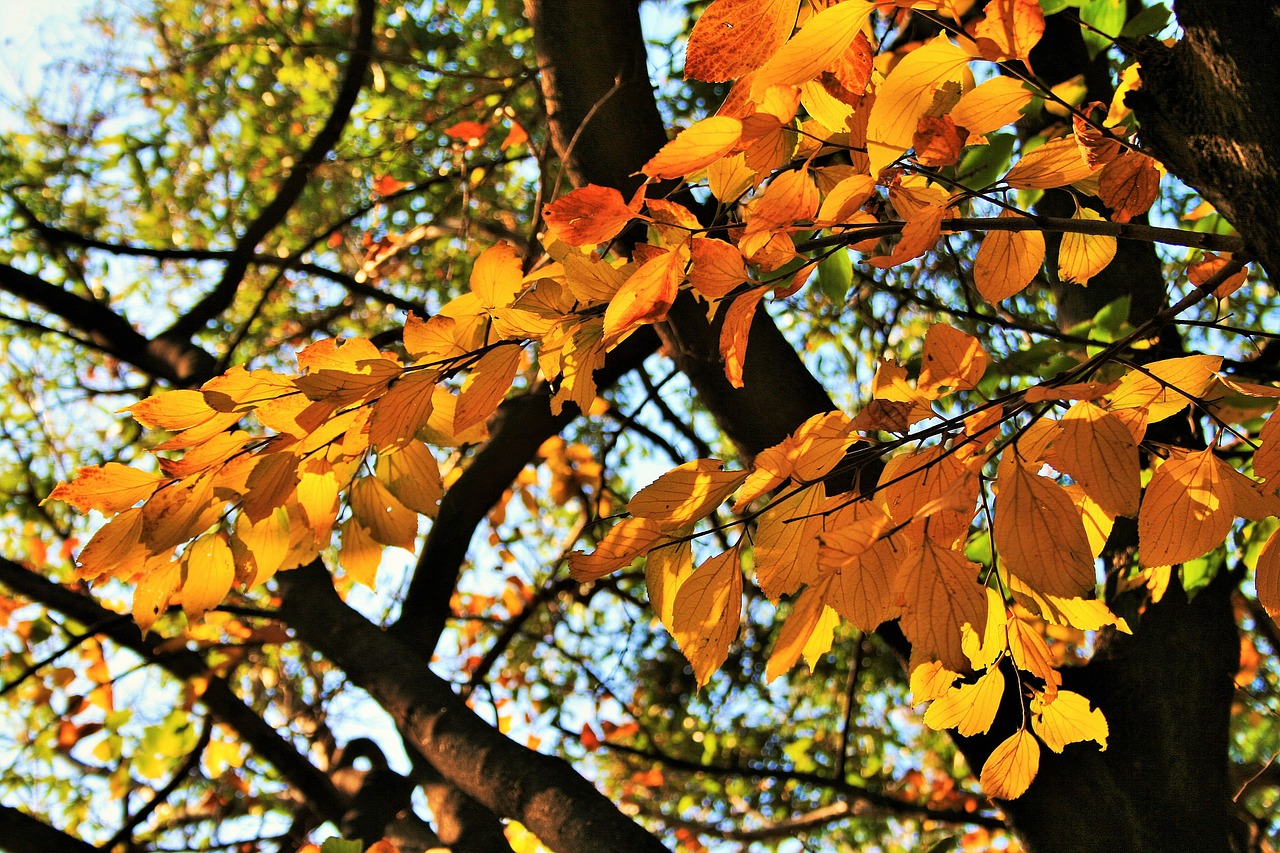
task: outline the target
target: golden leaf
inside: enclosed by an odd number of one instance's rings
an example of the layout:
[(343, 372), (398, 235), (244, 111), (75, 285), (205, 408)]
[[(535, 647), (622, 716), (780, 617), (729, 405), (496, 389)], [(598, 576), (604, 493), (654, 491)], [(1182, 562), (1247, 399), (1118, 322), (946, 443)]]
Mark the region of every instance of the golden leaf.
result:
[(875, 192), (875, 179), (868, 175), (853, 175), (839, 181), (825, 196), (817, 214), (816, 223), (827, 225), (845, 222), (862, 208)]
[(84, 512), (95, 509), (105, 514), (118, 513), (150, 498), (163, 483), (162, 478), (119, 463), (109, 462), (102, 466), (87, 466), (79, 470), (72, 481), (58, 484), (44, 501), (63, 501)]
[(771, 682), (795, 666), (818, 625), (825, 606), (821, 588), (808, 587), (795, 599), (791, 611), (785, 619), (767, 663), (765, 676), (767, 682)]
[(134, 589), (131, 612), (143, 635), (147, 633), (167, 607), (172, 597), (176, 593), (181, 582), (181, 566), (175, 562), (167, 562), (164, 566), (145, 574)]
[(747, 471), (724, 471), (722, 461), (714, 459), (699, 459), (682, 465), (665, 473), (634, 496), (627, 507), (632, 516), (647, 519), (664, 531), (687, 526), (709, 515), (746, 479)]
[(726, 116), (713, 116), (694, 123), (669, 142), (642, 167), (641, 171), (650, 178), (665, 179), (681, 178), (709, 165), (731, 151), (738, 143), (742, 133), (742, 121)]
[(523, 287), (523, 274), (520, 260), (513, 245), (506, 242), (500, 242), (484, 250), (474, 261), (469, 281), (470, 289), (486, 311), (509, 306)]
[(810, 17), (799, 31), (778, 50), (755, 74), (751, 88), (751, 99), (758, 103), (763, 100), (767, 90), (773, 86), (795, 86), (813, 79), (827, 69), (835, 69), (874, 8), (874, 4), (863, 0), (845, 0)]
[(142, 540), (142, 512), (140, 508), (129, 508), (109, 520), (96, 531), (77, 556), (77, 578), (92, 579), (106, 575), (114, 575), (133, 572), (147, 557), (148, 551)]
[(438, 510), (438, 505), (443, 493), (443, 484), (437, 461), (431, 450), (423, 443), (414, 441), (396, 451), (379, 453), (375, 469), (376, 476), (403, 505), (415, 512), (434, 518)]
[(300, 458), (291, 452), (284, 451), (266, 454), (260, 457), (248, 477), (241, 503), (242, 510), (252, 522), (261, 521), (275, 509), (288, 503), (295, 492), (299, 479)]
[[(993, 304), (1013, 296), (1022, 291), (1039, 272), (1044, 262), (1046, 247), (1043, 234), (1038, 231), (991, 231), (983, 237), (974, 262), (973, 273), (976, 287), (985, 300)], [(1016, 218), (1018, 214), (1007, 210), (1000, 213), (1000, 218)]]
[(987, 134), (1018, 120), (1024, 107), (1031, 102), (1033, 95), (1018, 79), (1006, 76), (997, 76), (966, 92), (948, 115), (957, 126), (967, 129), (972, 136)]
[(675, 250), (666, 252), (642, 264), (625, 282), (611, 300), (605, 312), (603, 331), (605, 340), (610, 343), (620, 340), (625, 334), (641, 324), (657, 322), (665, 318), (678, 293), (680, 283), (684, 280), (685, 254)]
[(369, 531), (354, 516), (346, 520), (341, 527), (341, 544), (338, 555), (338, 562), (346, 573), (353, 581), (371, 589), (376, 588), (377, 575), (384, 549), (384, 544), (376, 541)]
[(519, 366), (523, 350), (518, 346), (498, 346), (483, 355), (471, 369), (458, 396), (453, 427), (454, 434), (460, 434), (473, 425), (486, 421), (496, 410), (510, 388)]
[(654, 522), (646, 518), (627, 518), (616, 523), (599, 543), (595, 551), (589, 554), (578, 550), (568, 556), (570, 574), (576, 580), (582, 582), (592, 581), (631, 564), (637, 556), (645, 552), (662, 537), (662, 531)]
[(744, 367), (749, 333), (756, 310), (764, 291), (760, 289), (755, 289), (735, 298), (725, 313), (720, 333), (719, 350), (724, 363), (726, 378), (734, 388), (744, 388)]
[[(1059, 277), (1064, 281), (1086, 285), (1089, 279), (1098, 274), (1110, 264), (1116, 253), (1116, 237), (1069, 232), (1063, 235), (1059, 253), (1058, 268)], [(1072, 219), (1084, 221), (1100, 221), (1104, 218), (1097, 212), (1087, 208), (1078, 208)]]
[(1180, 412), (1193, 400), (1204, 394), (1214, 380), (1223, 360), (1221, 356), (1207, 355), (1195, 355), (1152, 362), (1129, 371), (1121, 380), (1119, 386), (1110, 396), (1109, 408), (1113, 410), (1135, 408), (1146, 410), (1148, 423), (1155, 423)]
[(1016, 458), (1016, 449), (1009, 448), (1002, 457), (998, 474), (999, 487), (992, 534), (1001, 563), (1041, 593), (1070, 597), (1093, 588), (1096, 583), (1094, 561), (1081, 517), (1070, 497), (1060, 485), (1033, 473)]
[(689, 281), (693, 288), (709, 299), (721, 299), (749, 279), (744, 259), (740, 251), (733, 245), (724, 241), (703, 237), (695, 237), (691, 244), (692, 264), (689, 275)]
[(1045, 693), (1050, 696), (1055, 695), (1062, 681), (1061, 675), (1053, 665), (1053, 657), (1041, 633), (1024, 620), (1015, 618), (1009, 621), (1007, 634), (1010, 652), (1016, 667), (1030, 673), (1043, 680), (1045, 684)]
[(673, 621), (673, 635), (693, 669), (700, 689), (706, 684), (713, 673), (722, 665), (740, 628), (743, 581), (738, 552), (735, 548), (709, 559), (696, 569), (675, 594)]
[(954, 390), (974, 390), (989, 364), (989, 358), (976, 338), (948, 324), (938, 323), (929, 327), (925, 338), (920, 376), (917, 385), (918, 389), (931, 396), (938, 396), (944, 386)]
[(230, 590), (235, 578), (234, 556), (223, 533), (209, 533), (198, 538), (189, 545), (184, 555), (181, 590), (183, 610), (188, 619), (194, 619), (221, 602)]
[(417, 536), (418, 528), (418, 515), (399, 502), (377, 478), (365, 476), (356, 480), (349, 491), (352, 514), (367, 530), (374, 540), (383, 544), (412, 550)]
[(931, 660), (915, 665), (910, 671), (911, 706), (916, 706), (943, 697), (951, 690), (954, 682), (961, 676), (957, 673), (946, 669), (939, 660)]
[(592, 184), (575, 190), (545, 207), (543, 213), (550, 240), (558, 240), (573, 246), (597, 245), (612, 240), (638, 213), (638, 208), (632, 209), (617, 189)]
[(417, 432), (429, 421), (434, 407), (436, 384), (440, 377), (440, 372), (432, 370), (407, 371), (391, 384), (383, 395), (373, 403), (369, 426), (369, 442), (377, 451), (394, 450), (414, 442)]
[(987, 732), (993, 723), (1004, 693), (1005, 679), (999, 668), (992, 668), (974, 683), (952, 688), (942, 697), (934, 700), (924, 716), (924, 723), (935, 730), (955, 728), (960, 735), (968, 737)]
[(674, 609), (679, 589), (690, 576), (693, 570), (691, 542), (686, 540), (654, 546), (647, 555), (645, 565), (646, 588), (652, 608), (668, 631), (674, 634)]
[[(288, 510), (279, 507), (261, 521), (254, 523), (243, 513), (236, 517), (231, 546), (237, 557), (237, 578), (248, 588), (264, 583), (280, 569), (288, 553), (290, 539)], [(238, 552), (243, 548), (243, 556)]]
[(1226, 463), (1216, 457), (1211, 447), (1202, 451), (1173, 456), (1158, 466), (1149, 484), (1138, 515), (1139, 554), (1142, 565), (1148, 567), (1171, 566), (1200, 557), (1222, 544), (1235, 518), (1234, 498), (1224, 471)]
[(919, 120), (933, 103), (935, 91), (946, 82), (961, 82), (966, 72), (966, 66), (971, 57), (965, 51), (953, 44), (942, 34), (910, 52), (890, 71), (888, 76), (880, 85), (870, 112), (867, 128), (867, 146), (873, 176), (911, 147)]
[(993, 60), (1018, 59), (1030, 66), (1029, 55), (1042, 36), (1045, 28), (1044, 14), (1037, 0), (992, 0), (984, 8), (985, 17), (975, 25), (974, 32), (979, 50), (985, 59)]
[(765, 595), (772, 601), (776, 601), (781, 595), (795, 592), (803, 584), (817, 579), (817, 555), (819, 544), (817, 537), (823, 528), (822, 518), (815, 514), (823, 499), (823, 489), (821, 484), (804, 489), (765, 511), (760, 517), (754, 543), (755, 572), (758, 583)]
[(978, 633), (985, 633), (988, 604), (984, 590), (977, 580), (980, 567), (966, 559), (962, 553), (939, 546), (931, 539), (926, 539), (908, 553), (895, 579), (894, 594), (902, 611), (901, 628), (913, 646), (913, 657), (940, 660), (946, 668), (959, 672), (969, 668), (962, 646), (962, 627), (967, 623)]
[(1034, 736), (1025, 729), (1021, 729), (997, 746), (990, 755), (981, 770), (980, 783), (984, 792), (992, 798), (1010, 800), (1021, 796), (1028, 788), (1038, 772), (1040, 752), (1040, 747)]
[(1109, 728), (1106, 719), (1101, 710), (1091, 708), (1088, 698), (1071, 691), (1059, 691), (1053, 698), (1038, 693), (1034, 695), (1030, 703), (1032, 728), (1051, 750), (1060, 754), (1067, 744), (1091, 740), (1096, 742), (1102, 751), (1106, 750)]
[(1003, 181), (1012, 187), (1020, 189), (1040, 188), (1047, 189), (1067, 185), (1088, 177), (1095, 171), (1085, 160), (1073, 135), (1046, 142), (1021, 158), (1004, 177)]
[(1069, 476), (1104, 510), (1113, 515), (1132, 516), (1138, 512), (1141, 489), (1138, 447), (1131, 433), (1118, 418), (1088, 401), (1081, 401), (1073, 406), (1059, 422), (1061, 433), (1055, 441), (1049, 459), (1054, 468)]

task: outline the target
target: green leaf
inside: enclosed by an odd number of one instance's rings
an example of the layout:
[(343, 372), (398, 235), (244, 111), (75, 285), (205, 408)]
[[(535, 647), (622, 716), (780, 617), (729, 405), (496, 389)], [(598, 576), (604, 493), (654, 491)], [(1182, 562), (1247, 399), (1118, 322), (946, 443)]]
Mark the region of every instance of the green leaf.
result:
[(1126, 38), (1137, 38), (1156, 34), (1163, 30), (1168, 24), (1172, 13), (1164, 4), (1158, 4), (1144, 9), (1127, 22), (1121, 31), (1120, 36)]
[(844, 304), (852, 284), (852, 275), (853, 269), (850, 254), (847, 250), (840, 249), (820, 260), (817, 270), (817, 282), (820, 289), (833, 304), (840, 305)]
[(1081, 8), (1080, 17), (1086, 26), (1082, 27), (1082, 34), (1090, 59), (1113, 46), (1113, 39), (1121, 35), (1126, 19), (1125, 0), (1092, 0)]

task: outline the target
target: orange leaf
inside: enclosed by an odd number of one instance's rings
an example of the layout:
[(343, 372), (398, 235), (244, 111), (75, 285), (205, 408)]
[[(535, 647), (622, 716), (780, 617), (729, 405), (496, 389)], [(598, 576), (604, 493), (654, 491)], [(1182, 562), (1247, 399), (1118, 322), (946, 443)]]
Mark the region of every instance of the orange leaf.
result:
[(705, 685), (711, 676), (723, 663), (740, 627), (743, 581), (739, 555), (735, 548), (707, 560), (681, 585), (675, 595), (672, 633), (693, 669), (699, 688)]
[(382, 175), (374, 180), (373, 185), (373, 191), (376, 195), (385, 197), (391, 195), (408, 186), (409, 184), (386, 175)]
[(1059, 423), (1061, 433), (1054, 443), (1050, 461), (1056, 469), (1069, 476), (1104, 510), (1114, 515), (1131, 516), (1137, 514), (1140, 497), (1140, 466), (1137, 443), (1130, 432), (1118, 418), (1088, 401), (1081, 401), (1071, 408)]
[(868, 175), (853, 175), (838, 182), (826, 195), (822, 202), (816, 218), (818, 223), (827, 224), (845, 222), (867, 202), (875, 191), (875, 179)]
[(471, 369), (459, 394), (454, 421), (454, 432), (459, 434), (474, 424), (486, 421), (494, 413), (512, 384), (522, 356), (522, 349), (517, 346), (499, 346), (483, 355)]
[(1022, 729), (998, 745), (991, 753), (981, 770), (980, 781), (983, 791), (995, 799), (1015, 799), (1025, 792), (1038, 773), (1040, 748), (1034, 736), (1027, 729)]
[(752, 82), (751, 99), (758, 103), (762, 101), (769, 87), (798, 85), (814, 79), (824, 71), (836, 69), (844, 55), (874, 8), (873, 3), (862, 0), (845, 0), (822, 10), (809, 18), (800, 30), (777, 51), (757, 72)]
[(131, 613), (144, 636), (165, 610), (181, 582), (181, 566), (177, 563), (167, 563), (162, 567), (144, 575), (134, 590)]
[(1155, 201), (1159, 193), (1160, 174), (1153, 159), (1145, 155), (1130, 151), (1107, 164), (1100, 172), (1098, 197), (1112, 210), (1112, 221), (1127, 222), (1135, 216), (1145, 213)]
[(341, 544), (338, 555), (338, 562), (350, 579), (370, 589), (376, 588), (377, 575), (385, 545), (375, 540), (368, 530), (352, 516), (344, 522), (341, 528)]
[(591, 581), (629, 565), (636, 557), (645, 552), (662, 536), (662, 532), (656, 523), (646, 518), (627, 518), (616, 523), (599, 543), (594, 553), (575, 551), (568, 556), (571, 577), (581, 582)]
[(649, 177), (659, 179), (682, 178), (707, 166), (727, 153), (736, 146), (742, 134), (742, 122), (737, 119), (724, 116), (713, 116), (697, 122), (681, 132), (644, 165), (641, 171)]
[(406, 372), (397, 380), (390, 385), (386, 393), (373, 403), (369, 427), (369, 442), (378, 451), (398, 449), (414, 441), (417, 433), (429, 420), (433, 410), (436, 384), (441, 374), (436, 371), (416, 370)]
[(1022, 189), (1033, 188), (1047, 189), (1070, 184), (1088, 177), (1096, 170), (1085, 161), (1073, 135), (1045, 143), (1021, 158), (1004, 177), (1004, 182), (1013, 187)]
[(88, 466), (80, 469), (72, 481), (58, 484), (44, 501), (63, 501), (84, 512), (95, 509), (106, 514), (118, 513), (150, 498), (163, 482), (159, 477), (119, 463), (109, 462), (102, 466)]
[(401, 504), (375, 477), (362, 477), (354, 482), (350, 491), (350, 501), (353, 517), (367, 529), (374, 540), (383, 544), (412, 550), (418, 532), (418, 515)]
[(1256, 565), (1255, 586), (1258, 600), (1273, 619), (1280, 618), (1280, 529), (1276, 529), (1269, 537), (1258, 557)]
[(722, 298), (749, 279), (744, 259), (740, 251), (733, 245), (724, 241), (696, 236), (691, 243), (692, 264), (689, 276), (690, 284), (702, 295), (711, 299)]
[(1034, 628), (1024, 620), (1015, 618), (1009, 622), (1007, 634), (1010, 652), (1016, 667), (1034, 675), (1045, 681), (1045, 694), (1051, 697), (1056, 694), (1062, 680), (1061, 675), (1053, 665), (1053, 657), (1040, 631)]
[(775, 601), (782, 595), (793, 593), (803, 584), (816, 580), (818, 542), (817, 535), (822, 529), (822, 518), (815, 513), (824, 498), (821, 484), (809, 487), (766, 510), (759, 519), (754, 550), (756, 578), (761, 589), (770, 600)]
[(763, 65), (784, 43), (794, 27), (798, 6), (797, 0), (715, 0), (701, 15), (689, 36), (684, 74), (685, 78), (711, 82), (722, 82), (739, 77)]
[(529, 138), (527, 132), (520, 123), (511, 117), (510, 121), (511, 125), (507, 135), (500, 144), (500, 150), (506, 150), (524, 144)]
[(868, 119), (867, 132), (867, 148), (871, 166), (871, 174), (875, 175), (909, 148), (915, 135), (919, 120), (933, 104), (935, 93), (944, 83), (961, 80), (970, 57), (965, 51), (951, 43), (945, 36), (941, 35), (908, 53), (890, 72), (877, 91)]
[(652, 608), (668, 631), (674, 635), (674, 610), (677, 594), (694, 570), (691, 543), (687, 540), (663, 543), (652, 548), (647, 555), (644, 568), (645, 572), (646, 588)]
[(246, 482), (246, 490), (242, 499), (242, 509), (252, 522), (259, 522), (277, 508), (285, 505), (294, 494), (299, 480), (299, 457), (287, 451), (264, 454), (254, 466)]
[(147, 557), (147, 550), (142, 541), (142, 514), (140, 509), (133, 508), (124, 510), (97, 530), (77, 556), (77, 577), (92, 579), (100, 576), (114, 574), (121, 570), (131, 572)]
[(679, 251), (669, 251), (643, 264), (622, 286), (610, 302), (605, 312), (603, 330), (606, 341), (618, 341), (625, 333), (642, 324), (657, 322), (665, 318), (678, 293), (680, 283), (684, 280), (685, 257)]
[(1067, 597), (1076, 595), (1096, 585), (1094, 561), (1081, 517), (1070, 497), (1060, 485), (1033, 473), (1017, 457), (1017, 450), (1011, 447), (1003, 454), (998, 474), (999, 494), (996, 502), (993, 537), (1001, 561), (1007, 568), (1039, 592)]
[[(1188, 267), (1188, 278), (1192, 284), (1198, 286), (1204, 283), (1221, 270), (1231, 259), (1230, 255), (1219, 256), (1213, 253), (1205, 253), (1204, 258)], [(1214, 291), (1214, 298), (1223, 299), (1243, 286), (1247, 278), (1247, 269), (1242, 269), (1222, 282)]]
[(1006, 76), (997, 76), (966, 92), (948, 114), (957, 127), (962, 127), (969, 131), (971, 137), (987, 134), (1018, 120), (1021, 116), (1023, 108), (1031, 102), (1033, 95), (1018, 79)]
[(763, 289), (755, 289), (734, 299), (725, 314), (720, 336), (720, 352), (725, 365), (725, 375), (731, 385), (736, 388), (744, 387), (743, 373), (749, 333), (756, 309), (763, 294)]
[[(973, 272), (976, 287), (985, 300), (993, 304), (1015, 295), (1023, 290), (1041, 269), (1045, 258), (1046, 244), (1041, 231), (991, 231), (983, 238), (974, 263)], [(1000, 213), (1000, 218), (1014, 218), (1020, 214), (1007, 210)]]
[(722, 461), (714, 459), (699, 459), (682, 465), (667, 472), (637, 493), (626, 507), (632, 516), (648, 519), (664, 531), (686, 526), (704, 518), (717, 508), (746, 478), (747, 471), (724, 471)]
[(809, 586), (798, 596), (778, 635), (766, 666), (766, 681), (771, 682), (794, 667), (818, 626), (825, 607), (821, 587)]
[(1234, 498), (1224, 469), (1228, 466), (1214, 454), (1213, 447), (1202, 451), (1171, 457), (1157, 468), (1148, 486), (1138, 516), (1139, 552), (1141, 565), (1148, 567), (1171, 566), (1200, 557), (1222, 544), (1235, 518)]
[(393, 452), (379, 452), (375, 472), (378, 478), (401, 503), (415, 512), (434, 518), (443, 492), (442, 478), (435, 457), (429, 448), (421, 442), (413, 441)]
[[(950, 545), (968, 534), (978, 493), (978, 479), (951, 453), (941, 446), (932, 446), (894, 457), (887, 463), (879, 478), (881, 486), (878, 499), (890, 514), (895, 523), (909, 525), (903, 532), (907, 537), (918, 540), (923, 538), (926, 525), (929, 538)], [(956, 509), (940, 508), (926, 519), (921, 517), (922, 510), (929, 504), (948, 494), (952, 490), (959, 490), (953, 494)]]
[(967, 130), (958, 129), (953, 120), (947, 116), (938, 117), (924, 116), (919, 121), (911, 145), (915, 152), (917, 162), (926, 166), (948, 166), (956, 163), (969, 133)]
[(547, 206), (543, 212), (550, 238), (575, 246), (597, 245), (613, 239), (639, 213), (626, 204), (619, 190), (592, 184), (573, 191)]
[(962, 553), (939, 546), (931, 539), (926, 539), (907, 555), (895, 580), (894, 593), (901, 611), (901, 628), (913, 646), (913, 657), (918, 654), (921, 659), (938, 659), (948, 669), (959, 672), (970, 668), (962, 644), (962, 627), (967, 623), (980, 634), (985, 631), (988, 608), (986, 594), (977, 580), (980, 567), (966, 559)]
[(976, 338), (948, 324), (940, 323), (929, 327), (925, 339), (918, 388), (923, 392), (936, 396), (943, 387), (972, 390), (983, 375), (989, 363), (989, 358)]
[(1143, 365), (1142, 369), (1133, 369), (1122, 378), (1119, 386), (1110, 397), (1110, 409), (1115, 410), (1134, 408), (1146, 410), (1149, 424), (1161, 421), (1181, 411), (1207, 391), (1214, 381), (1223, 361), (1222, 356), (1196, 355), (1158, 361)]
[(201, 536), (189, 545), (184, 556), (181, 591), (183, 609), (188, 619), (194, 619), (221, 602), (230, 590), (235, 578), (234, 556), (224, 534), (218, 533)]
[(181, 431), (204, 423), (218, 413), (210, 407), (201, 391), (193, 390), (174, 390), (151, 396), (123, 410), (131, 413), (135, 420), (148, 428), (172, 431)]
[(470, 147), (478, 146), (483, 140), (489, 129), (488, 125), (473, 121), (463, 121), (446, 128), (443, 132), (447, 135), (464, 142)]
[(1039, 41), (1045, 29), (1044, 15), (1037, 0), (993, 0), (984, 7), (985, 18), (976, 25), (974, 33), (980, 51), (984, 58), (991, 60), (1020, 59), (1030, 67), (1029, 55), (1031, 51)]

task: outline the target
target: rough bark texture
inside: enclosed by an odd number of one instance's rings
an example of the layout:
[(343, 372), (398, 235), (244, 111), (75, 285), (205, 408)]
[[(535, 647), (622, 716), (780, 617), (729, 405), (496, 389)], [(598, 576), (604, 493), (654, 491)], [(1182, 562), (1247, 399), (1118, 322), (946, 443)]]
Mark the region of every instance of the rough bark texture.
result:
[(1280, 3), (1256, 1), (1225, 3), (1214, 0), (1179, 0), (1173, 7), (1185, 35), (1171, 48), (1150, 40), (1140, 54), (1142, 87), (1128, 98), (1140, 122), (1142, 140), (1174, 174), (1212, 203), (1240, 232), (1273, 281), (1280, 278), (1280, 104), (1280, 65), (1275, 56), (1280, 40)]

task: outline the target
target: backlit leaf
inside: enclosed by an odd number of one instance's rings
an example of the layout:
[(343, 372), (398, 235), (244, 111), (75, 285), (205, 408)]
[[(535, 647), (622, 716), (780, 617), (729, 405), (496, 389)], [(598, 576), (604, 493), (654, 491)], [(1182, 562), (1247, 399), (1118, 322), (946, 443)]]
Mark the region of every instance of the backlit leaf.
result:
[(736, 388), (744, 388), (744, 368), (749, 334), (756, 309), (764, 292), (762, 289), (755, 289), (745, 294), (736, 297), (725, 312), (720, 334), (719, 350), (725, 366), (725, 375), (730, 384)]
[(657, 322), (665, 318), (678, 293), (680, 283), (684, 278), (685, 257), (679, 251), (668, 251), (642, 265), (622, 286), (609, 303), (604, 316), (604, 335), (606, 340), (615, 340), (639, 324)]
[(645, 567), (646, 588), (652, 608), (668, 631), (674, 634), (674, 609), (678, 591), (693, 572), (693, 565), (691, 544), (687, 539), (663, 544), (650, 550), (646, 558)]
[(353, 581), (371, 589), (376, 588), (377, 575), (385, 545), (375, 540), (365, 527), (353, 517), (346, 519), (341, 528), (341, 545), (338, 555), (338, 562), (345, 572)]
[(628, 511), (635, 517), (648, 519), (664, 531), (686, 526), (704, 518), (718, 507), (746, 479), (747, 471), (724, 471), (722, 462), (715, 459), (699, 459), (682, 465), (665, 473), (652, 483), (638, 491), (627, 506)]
[(944, 386), (954, 390), (972, 390), (983, 376), (989, 363), (989, 358), (976, 338), (946, 323), (938, 323), (929, 327), (925, 337), (920, 376), (917, 387), (922, 391), (936, 395)]
[(483, 355), (471, 369), (459, 394), (453, 428), (455, 433), (461, 433), (473, 425), (485, 421), (493, 414), (511, 386), (522, 357), (522, 349), (517, 346), (498, 346)]
[[(974, 261), (973, 272), (976, 287), (985, 300), (994, 304), (1017, 294), (1029, 284), (1040, 270), (1044, 262), (1046, 246), (1042, 231), (999, 231), (993, 230), (984, 236)], [(1013, 218), (1020, 215), (1008, 210), (1001, 212), (1000, 218)]]
[(402, 505), (375, 477), (361, 477), (354, 482), (350, 491), (350, 502), (353, 515), (369, 532), (374, 540), (383, 544), (412, 550), (417, 535), (418, 514)]
[(696, 237), (692, 240), (691, 249), (692, 264), (688, 280), (694, 289), (706, 297), (713, 299), (722, 298), (749, 279), (743, 255), (733, 244), (724, 241), (703, 237)]
[(469, 281), (470, 289), (486, 310), (509, 306), (523, 287), (523, 276), (520, 259), (511, 243), (500, 242), (484, 250), (475, 260)]
[(185, 554), (181, 588), (183, 610), (188, 619), (194, 619), (221, 602), (230, 590), (235, 578), (234, 556), (224, 534), (212, 533), (200, 537), (190, 544)]
[(798, 6), (797, 0), (716, 0), (702, 13), (689, 36), (684, 72), (686, 78), (712, 82), (722, 82), (736, 78), (763, 65), (784, 43), (794, 27)]
[(377, 477), (402, 504), (415, 512), (434, 518), (438, 510), (438, 505), (443, 493), (442, 479), (435, 456), (425, 444), (414, 441), (393, 452), (379, 453), (375, 470)]
[(992, 668), (974, 683), (954, 688), (931, 704), (924, 717), (925, 724), (936, 730), (955, 728), (961, 736), (971, 736), (987, 732), (992, 724), (1004, 693), (1005, 679), (999, 668)]
[(948, 115), (957, 126), (965, 128), (974, 136), (990, 133), (1019, 119), (1025, 106), (1031, 102), (1033, 95), (1018, 79), (1006, 76), (998, 76), (986, 81), (963, 95)]
[[(1114, 257), (1117, 249), (1115, 237), (1070, 232), (1063, 235), (1059, 252), (1058, 273), (1062, 280), (1083, 285), (1109, 265)], [(1102, 215), (1088, 208), (1079, 208), (1072, 218), (1083, 221), (1102, 221)]]
[(908, 53), (892, 70), (877, 91), (868, 121), (867, 132), (867, 146), (873, 176), (911, 147), (919, 120), (933, 102), (935, 91), (945, 82), (961, 80), (970, 57), (965, 51), (953, 44), (942, 34)]
[(1037, 774), (1039, 765), (1040, 747), (1033, 734), (1025, 729), (1021, 729), (996, 747), (985, 762), (980, 775), (980, 781), (983, 791), (994, 799), (1015, 799), (1025, 792)]
[(568, 560), (571, 577), (581, 582), (591, 581), (629, 565), (636, 557), (645, 552), (662, 537), (662, 532), (656, 523), (646, 518), (627, 518), (618, 522), (611, 528), (592, 553), (576, 551), (569, 555)]
[(1149, 424), (1161, 421), (1185, 409), (1191, 401), (1202, 396), (1212, 383), (1222, 364), (1222, 356), (1196, 355), (1152, 362), (1131, 370), (1121, 380), (1120, 384), (1110, 396), (1110, 409), (1142, 408), (1146, 410)]
[(993, 532), (994, 542), (1002, 564), (1038, 591), (1066, 597), (1075, 596), (1095, 585), (1094, 561), (1080, 514), (1063, 488), (1049, 479), (1037, 475), (1015, 459), (1016, 449), (1005, 450), (1000, 466)]
[(1019, 59), (1029, 64), (1030, 52), (1040, 40), (1045, 28), (1045, 17), (1037, 0), (992, 0), (983, 9), (985, 16), (973, 29), (979, 50), (985, 58), (992, 60)]
[(1212, 447), (1202, 451), (1176, 455), (1165, 461), (1156, 469), (1149, 484), (1138, 515), (1139, 552), (1142, 565), (1151, 567), (1176, 565), (1202, 556), (1222, 544), (1235, 518), (1233, 495), (1223, 471), (1226, 463), (1216, 457)]
[(1109, 732), (1107, 721), (1100, 710), (1091, 708), (1088, 698), (1071, 691), (1060, 691), (1050, 700), (1040, 694), (1033, 696), (1030, 705), (1032, 728), (1051, 750), (1061, 753), (1067, 744), (1091, 740), (1096, 742), (1101, 750), (1105, 751)]
[(1072, 407), (1059, 422), (1061, 432), (1054, 443), (1050, 460), (1055, 468), (1071, 477), (1095, 501), (1105, 510), (1115, 515), (1132, 516), (1137, 513), (1140, 495), (1140, 465), (1137, 443), (1130, 432), (1118, 418), (1088, 401), (1081, 401)]
[(1073, 136), (1068, 136), (1045, 143), (1021, 158), (1004, 177), (1003, 181), (1012, 187), (1022, 189), (1038, 188), (1045, 189), (1067, 185), (1088, 177), (1095, 171), (1085, 160)]
[(798, 596), (779, 633), (767, 663), (765, 677), (767, 682), (771, 682), (794, 667), (818, 625), (824, 608), (821, 589), (809, 586)]
[(913, 656), (919, 654), (922, 659), (938, 659), (948, 669), (961, 673), (969, 668), (962, 646), (962, 625), (968, 624), (979, 633), (985, 632), (988, 605), (984, 589), (978, 582), (979, 565), (968, 561), (962, 553), (938, 546), (932, 539), (926, 539), (907, 555), (895, 580), (894, 592), (901, 610), (902, 631), (913, 644)]
[(823, 489), (821, 485), (809, 487), (771, 507), (761, 515), (756, 533), (754, 552), (757, 582), (768, 599), (776, 601), (781, 595), (793, 593), (803, 584), (817, 579), (818, 534), (822, 529), (822, 519), (815, 514), (823, 499)]
[(704, 686), (712, 675), (723, 663), (740, 627), (743, 581), (739, 557), (735, 548), (707, 560), (681, 585), (675, 596), (673, 634), (681, 650), (693, 668), (699, 687)]
[(680, 178), (705, 167), (729, 152), (738, 142), (742, 134), (742, 122), (735, 118), (723, 116), (713, 116), (697, 122), (678, 134), (644, 165), (641, 171), (649, 177), (659, 179)]
[(551, 240), (559, 240), (573, 246), (599, 245), (613, 239), (639, 212), (630, 207), (617, 189), (592, 184), (575, 190), (545, 207), (543, 214)]
[(810, 17), (798, 32), (777, 51), (757, 72), (752, 84), (752, 99), (759, 102), (768, 88), (777, 85), (799, 85), (815, 78), (824, 71), (835, 68), (838, 62), (866, 21), (874, 7), (873, 3), (862, 0), (846, 0), (829, 7)]
[(102, 466), (87, 466), (79, 470), (73, 480), (57, 485), (44, 501), (63, 501), (84, 512), (95, 509), (105, 514), (118, 513), (150, 498), (164, 481), (157, 476), (120, 463), (109, 462)]
[(373, 403), (369, 427), (369, 443), (377, 450), (394, 450), (413, 442), (418, 432), (430, 419), (434, 406), (436, 385), (441, 374), (433, 370), (413, 370), (406, 372), (388, 387), (386, 393)]

